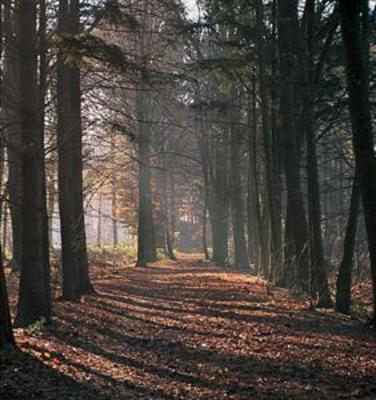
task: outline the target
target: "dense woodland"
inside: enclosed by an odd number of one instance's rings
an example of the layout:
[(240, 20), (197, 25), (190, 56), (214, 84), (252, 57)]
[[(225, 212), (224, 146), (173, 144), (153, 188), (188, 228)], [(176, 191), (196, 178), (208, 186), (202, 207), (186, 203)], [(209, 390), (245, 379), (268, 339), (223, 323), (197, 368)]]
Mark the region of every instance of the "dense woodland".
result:
[[(192, 389), (198, 380), (179, 377), (185, 385), (164, 392), (146, 378), (148, 391), (141, 394), (130, 384), (116, 398), (184, 399), (319, 398), (376, 398), (376, 386), (370, 389), (364, 378), (376, 373), (374, 330), (376, 323), (376, 184), (375, 123), (376, 5), (366, 0), (0, 0), (0, 324), (1, 370), (8, 379), (4, 398), (106, 398), (104, 389), (77, 388), (78, 377), (72, 376), (71, 392), (43, 397), (43, 390), (30, 394), (14, 391), (8, 380), (18, 380), (9, 360), (32, 355), (26, 335), (42, 338), (82, 329), (89, 314), (109, 311), (110, 303), (98, 306), (105, 293), (113, 300), (147, 295), (160, 312), (186, 313), (195, 296), (224, 308), (216, 318), (224, 318), (229, 301), (240, 302), (232, 312), (234, 327), (207, 325), (207, 335), (225, 334), (252, 335), (265, 324), (246, 325), (252, 313), (244, 317), (243, 291), (258, 299), (260, 286), (273, 298), (271, 326), (284, 318), (296, 318), (300, 305), (319, 324), (329, 324), (328, 335), (364, 337), (351, 351), (367, 351), (361, 390), (352, 382), (339, 382), (339, 375), (327, 378), (342, 387), (341, 397), (328, 383), (321, 393), (289, 387), (282, 394), (257, 381), (246, 389), (241, 378), (223, 389), (199, 382), (213, 392)], [(173, 354), (162, 329), (154, 353)], [(301, 319), (285, 322), (291, 334), (301, 329), (313, 334)], [(216, 359), (224, 374), (237, 369), (235, 362)], [(244, 359), (248, 375), (261, 373), (260, 364)], [(134, 369), (137, 362), (111, 358), (119, 349), (109, 351), (107, 358)], [(65, 362), (57, 349), (43, 364), (56, 360), (55, 370)], [(117, 302), (112, 321), (130, 314)], [(83, 345), (80, 359), (90, 366), (87, 354), (98, 354)], [(142, 350), (144, 341), (134, 329), (134, 349)], [(191, 356), (179, 349), (183, 366), (192, 363)], [(68, 329), (65, 320), (81, 310), (81, 315)], [(162, 377), (178, 378), (169, 363)], [(125, 324), (116, 335), (129, 335), (133, 328)], [(195, 353), (194, 360), (204, 364), (209, 355)], [(93, 324), (103, 324), (100, 315), (90, 317)], [(206, 285), (201, 296), (193, 290), (201, 285)], [(280, 370), (274, 378), (289, 381)], [(270, 353), (281, 354), (270, 341)], [(142, 370), (154, 373), (149, 364)], [(36, 362), (25, 358), (21, 364)]]

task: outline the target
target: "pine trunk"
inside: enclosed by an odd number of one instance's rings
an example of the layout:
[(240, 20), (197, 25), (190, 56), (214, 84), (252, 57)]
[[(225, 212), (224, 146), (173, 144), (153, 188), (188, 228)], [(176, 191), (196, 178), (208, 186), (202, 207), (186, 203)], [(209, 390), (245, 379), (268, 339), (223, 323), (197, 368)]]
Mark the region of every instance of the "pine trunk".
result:
[(146, 98), (146, 88), (141, 81), (136, 97), (138, 132), (138, 156), (139, 160), (138, 183), (139, 192), (138, 207), (138, 244), (137, 265), (144, 266), (149, 262), (155, 261), (157, 257), (156, 251), (155, 232), (153, 217), (150, 161), (151, 131), (150, 122), (146, 121), (149, 117), (149, 99)]
[(351, 310), (351, 290), (352, 276), (354, 252), (355, 247), (360, 203), (360, 189), (357, 175), (355, 174), (354, 180), (351, 193), (350, 207), (344, 242), (343, 257), (340, 266), (336, 286), (337, 291), (336, 294), (336, 299), (335, 310), (344, 314), (349, 314)]
[(38, 104), (38, 85), (36, 40), (37, 0), (19, 0), (19, 31), (20, 39), (19, 43), (20, 71), (20, 120), (22, 136), (22, 191), (23, 195), (22, 204), (22, 258), (18, 307), (16, 325), (24, 327), (41, 319), (49, 321), (51, 310), (48, 253), (48, 226), (44, 169), (44, 139), (40, 127)]
[[(294, 45), (296, 41), (298, 18), (298, 0), (281, 0), (278, 4), (278, 18), (280, 65), (280, 73), (282, 77), (280, 101), (280, 113), (283, 132), (284, 154), (284, 164), (287, 192), (287, 206), (285, 268), (291, 272), (292, 268), (296, 269), (296, 283), (304, 290), (308, 291), (309, 283), (308, 240), (308, 230), (301, 186), (301, 174), (300, 155), (302, 138), (298, 135), (295, 116), (297, 108), (295, 88), (296, 70), (296, 49)], [(285, 278), (286, 283), (290, 278)]]
[(358, 171), (368, 243), (371, 266), (371, 274), (373, 285), (373, 322), (376, 326), (376, 161), (370, 109), (369, 93), (368, 48), (367, 38), (368, 10), (368, 2), (364, 0), (340, 0), (339, 5), (342, 35), (344, 45), (348, 88), (349, 92), (349, 104), (352, 126), (353, 144)]

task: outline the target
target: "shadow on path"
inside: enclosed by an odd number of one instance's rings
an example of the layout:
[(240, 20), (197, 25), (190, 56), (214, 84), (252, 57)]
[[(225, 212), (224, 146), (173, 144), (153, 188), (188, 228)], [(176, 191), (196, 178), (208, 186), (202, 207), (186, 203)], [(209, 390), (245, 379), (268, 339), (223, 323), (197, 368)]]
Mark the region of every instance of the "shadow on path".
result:
[[(309, 399), (376, 398), (376, 339), (372, 332), (354, 321), (346, 320), (333, 313), (323, 313), (308, 309), (306, 302), (288, 299), (286, 292), (267, 295), (263, 281), (248, 275), (224, 271), (212, 265), (191, 258), (177, 263), (161, 263), (141, 269), (126, 269), (117, 279), (97, 281), (98, 296), (86, 298), (82, 304), (59, 303), (56, 308), (59, 325), (58, 329), (46, 333), (24, 348), (34, 357), (24, 354), (26, 365), (33, 365), (32, 369), (39, 372), (36, 386), (41, 394), (50, 383), (56, 388), (56, 397), (37, 397), (33, 398), (82, 399), (219, 399)], [(56, 354), (43, 365), (39, 360), (47, 350)]]

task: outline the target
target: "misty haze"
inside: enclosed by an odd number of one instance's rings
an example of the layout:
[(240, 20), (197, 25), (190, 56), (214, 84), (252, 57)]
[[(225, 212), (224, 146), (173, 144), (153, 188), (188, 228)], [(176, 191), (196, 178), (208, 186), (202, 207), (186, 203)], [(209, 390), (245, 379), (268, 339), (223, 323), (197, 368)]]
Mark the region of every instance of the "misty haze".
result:
[(89, 400), (297, 400), (376, 399), (376, 177), (375, 124), (376, 4), (368, 0), (0, 0), (0, 399)]

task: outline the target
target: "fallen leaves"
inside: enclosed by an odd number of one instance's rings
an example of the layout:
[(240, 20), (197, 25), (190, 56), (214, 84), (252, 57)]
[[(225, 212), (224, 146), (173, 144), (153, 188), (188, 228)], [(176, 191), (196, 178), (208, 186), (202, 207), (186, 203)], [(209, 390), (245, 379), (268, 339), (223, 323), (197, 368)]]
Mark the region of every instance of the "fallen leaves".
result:
[(95, 275), (98, 296), (86, 297), (83, 303), (58, 302), (55, 306), (56, 321), (52, 328), (29, 336), (24, 330), (16, 330), (17, 340), (23, 352), (8, 356), (2, 364), (1, 399), (161, 399), (345, 399), (376, 398), (376, 339), (373, 332), (356, 321), (343, 318), (335, 313), (311, 309), (306, 299), (294, 299), (285, 291), (274, 287), (267, 293), (264, 281), (249, 275), (222, 270), (208, 263), (187, 257), (176, 263), (162, 261), (143, 269), (124, 268), (119, 275), (105, 278)]

